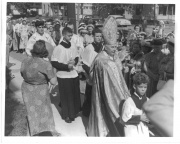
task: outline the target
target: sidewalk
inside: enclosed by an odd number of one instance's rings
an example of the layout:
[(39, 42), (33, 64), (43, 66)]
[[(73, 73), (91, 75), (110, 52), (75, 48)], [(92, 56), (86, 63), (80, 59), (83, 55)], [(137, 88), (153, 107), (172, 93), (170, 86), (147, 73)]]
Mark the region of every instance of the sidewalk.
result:
[[(59, 96), (55, 96), (57, 97), (51, 97), (53, 114), (55, 123), (55, 127), (58, 132), (62, 134), (62, 136), (66, 137), (69, 136), (81, 136), (86, 137), (85, 128), (84, 124), (85, 126), (87, 123), (87, 118), (80, 116), (75, 119), (76, 120), (71, 123), (67, 123), (63, 120), (62, 119), (59, 113), (60, 110), (58, 105), (59, 103)], [(21, 91), (21, 85), (23, 81), (23, 79), (20, 74), (21, 60), (20, 62), (19, 58), (16, 59), (12, 57), (12, 54), (9, 59), (10, 64), (11, 63), (15, 63), (17, 65), (15, 65), (10, 68), (12, 72), (12, 73), (15, 77), (16, 78), (12, 79), (9, 85), (9, 88), (12, 92), (12, 96), (22, 104), (23, 104), (23, 101)]]

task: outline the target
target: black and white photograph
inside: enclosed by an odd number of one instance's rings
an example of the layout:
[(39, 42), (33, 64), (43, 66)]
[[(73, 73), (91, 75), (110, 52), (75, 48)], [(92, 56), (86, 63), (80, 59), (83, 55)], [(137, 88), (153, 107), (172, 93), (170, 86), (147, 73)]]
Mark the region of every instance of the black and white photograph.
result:
[(1, 20), (7, 24), (2, 26), (2, 32), (1, 36), (6, 41), (1, 44), (4, 51), (4, 58), (3, 63), (4, 71), (1, 75), (4, 79), (3, 83), (4, 87), (2, 98), (2, 104), (4, 112), (2, 113), (3, 125), (2, 137), (8, 138), (23, 137), (34, 137), (38, 138), (47, 137), (54, 137), (58, 140), (61, 137), (74, 137), (78, 138), (95, 137), (125, 137), (131, 139), (135, 138), (139, 139), (154, 138), (174, 137), (174, 94), (176, 77), (175, 66), (176, 61), (175, 56), (175, 45), (178, 41), (177, 38), (175, 42), (177, 24), (176, 15), (177, 4), (175, 2), (163, 3), (157, 1), (153, 3), (122, 2), (120, 1), (109, 3), (106, 2), (102, 3), (86, 1), (79, 2), (59, 1), (54, 2), (48, 1), (39, 2), (31, 1), (9, 1), (1, 3), (5, 10), (1, 16)]

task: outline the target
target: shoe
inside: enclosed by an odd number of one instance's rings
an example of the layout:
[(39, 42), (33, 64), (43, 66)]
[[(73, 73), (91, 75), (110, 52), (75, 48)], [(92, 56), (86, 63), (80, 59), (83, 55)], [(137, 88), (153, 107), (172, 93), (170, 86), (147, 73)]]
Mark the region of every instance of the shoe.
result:
[(54, 137), (61, 137), (62, 136), (61, 133), (59, 133), (56, 131), (52, 132), (51, 132)]
[(76, 120), (74, 118), (70, 118), (71, 122), (72, 121)]
[(72, 122), (69, 117), (66, 117), (65, 120), (66, 123), (71, 123)]
[(13, 75), (11, 75), (10, 80), (14, 79), (16, 77)]

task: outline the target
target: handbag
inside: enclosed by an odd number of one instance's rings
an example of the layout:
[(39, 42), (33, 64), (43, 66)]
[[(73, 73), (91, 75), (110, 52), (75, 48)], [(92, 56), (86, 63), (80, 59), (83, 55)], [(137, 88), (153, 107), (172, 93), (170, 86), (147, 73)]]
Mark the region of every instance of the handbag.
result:
[(166, 72), (164, 72), (164, 76), (163, 79), (159, 79), (157, 86), (157, 90), (159, 90), (164, 86), (167, 81)]

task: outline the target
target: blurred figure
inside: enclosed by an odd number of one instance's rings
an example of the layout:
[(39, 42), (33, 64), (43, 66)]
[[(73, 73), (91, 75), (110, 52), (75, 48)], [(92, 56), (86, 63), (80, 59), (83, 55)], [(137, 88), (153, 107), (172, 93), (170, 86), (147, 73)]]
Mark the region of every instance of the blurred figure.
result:
[(140, 31), (141, 33), (141, 27), (139, 25), (135, 25), (134, 30), (134, 32), (130, 35), (130, 39), (133, 40), (137, 40), (137, 36), (138, 38)]
[(174, 79), (174, 40), (172, 39), (168, 41), (167, 46), (170, 52), (169, 54), (162, 59), (159, 66), (160, 66), (159, 69), (160, 78), (158, 79), (164, 79), (168, 80), (170, 79)]
[(84, 26), (80, 24), (79, 28), (78, 26), (78, 31), (80, 39), (83, 44), (84, 48), (86, 47), (85, 36), (86, 36), (88, 32), (85, 25)]
[(62, 37), (60, 29), (60, 23), (55, 23), (54, 27), (54, 31), (53, 32), (52, 37), (56, 45), (58, 45), (61, 38)]
[(59, 30), (60, 28), (60, 33), (62, 37), (62, 31), (64, 27), (63, 26), (62, 22), (63, 22), (61, 17), (60, 15), (60, 19), (55, 19), (54, 24), (55, 26), (55, 24), (59, 24), (60, 26)]
[(163, 43), (164, 42), (160, 39), (154, 39), (151, 43), (153, 47), (153, 51), (149, 52), (151, 53), (146, 54), (144, 60), (145, 60), (144, 65), (144, 69), (146, 73), (149, 77), (150, 78), (150, 82), (147, 92), (147, 97), (149, 97), (150, 98), (153, 94), (157, 92), (157, 86), (159, 78), (159, 66), (160, 62), (163, 58), (165, 56), (161, 51)]
[(162, 38), (164, 35), (165, 24), (162, 20), (160, 21), (159, 22), (159, 26), (158, 24), (159, 29), (158, 34), (158, 38)]
[(16, 34), (15, 28), (16, 22), (16, 20), (12, 20), (13, 28), (13, 38), (12, 36), (13, 42), (13, 51), (18, 51), (18, 44)]
[(90, 44), (94, 41), (93, 37), (92, 32), (94, 28), (94, 25), (93, 24), (89, 24), (88, 26), (87, 24), (87, 29), (88, 33), (85, 37), (86, 47), (89, 43)]
[(12, 23), (11, 18), (7, 17), (6, 24), (7, 22), (6, 28), (7, 26), (6, 30), (8, 30), (6, 32), (12, 39), (13, 35), (13, 27)]
[(20, 47), (19, 49), (20, 45), (20, 28), (22, 25), (22, 18), (20, 18), (17, 20), (18, 22), (15, 26), (16, 37), (17, 39), (18, 49), (17, 53), (20, 52)]
[[(9, 56), (10, 50), (12, 46), (12, 39), (7, 33), (6, 36), (6, 66), (8, 66), (9, 62)], [(7, 29), (7, 31), (8, 31), (8, 30)]]
[(50, 34), (50, 30), (49, 32), (50, 28), (49, 30), (50, 26), (54, 25), (53, 24), (53, 20), (51, 19), (49, 19), (45, 22), (43, 21), (45, 25), (44, 26), (44, 32)]
[(144, 16), (142, 19), (142, 31), (145, 32), (146, 32), (147, 26), (147, 20)]
[(35, 22), (37, 21), (33, 20), (32, 21), (29, 27), (29, 33), (28, 40), (36, 31)]
[(173, 137), (173, 124), (174, 106), (174, 80), (169, 80), (164, 86), (161, 90), (154, 94), (150, 99), (150, 100), (143, 105), (143, 109), (145, 112), (148, 118), (158, 131), (165, 137)]
[(122, 47), (123, 45), (124, 47), (125, 43), (123, 33), (121, 30), (118, 30), (117, 32), (117, 36), (118, 50), (120, 51)]
[(22, 22), (22, 24), (19, 31), (20, 39), (20, 45), (19, 49), (20, 53), (26, 52), (25, 51), (25, 49), (27, 45), (29, 32), (29, 28), (27, 24), (27, 19), (23, 19)]

